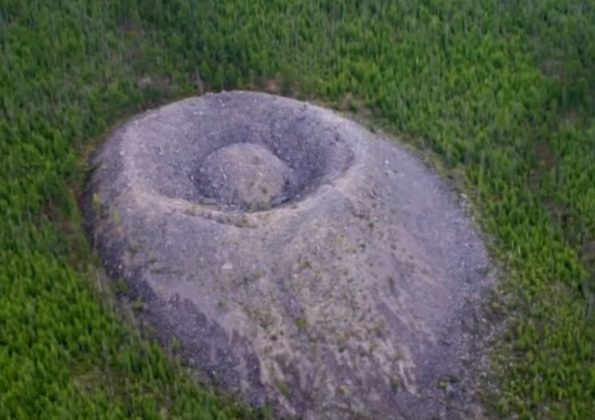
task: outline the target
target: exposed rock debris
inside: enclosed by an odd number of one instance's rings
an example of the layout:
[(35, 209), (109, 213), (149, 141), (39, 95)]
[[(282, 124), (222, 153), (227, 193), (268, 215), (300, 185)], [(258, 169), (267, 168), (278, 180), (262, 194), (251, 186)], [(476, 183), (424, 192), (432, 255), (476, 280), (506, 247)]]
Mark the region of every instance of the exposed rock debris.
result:
[(305, 418), (457, 418), (470, 414), (481, 352), (482, 321), (478, 309), (483, 293), (492, 286), (488, 257), (478, 233), (453, 194), (430, 169), (399, 146), (330, 111), (303, 102), (259, 93), (231, 92), (184, 100), (143, 114), (127, 122), (107, 140), (95, 158), (96, 168), (84, 204), (92, 238), (110, 274), (128, 279), (131, 294), (145, 303), (140, 316), (149, 321), (165, 344), (177, 339), (186, 362), (205, 379), (255, 405), (271, 404), (279, 416)]

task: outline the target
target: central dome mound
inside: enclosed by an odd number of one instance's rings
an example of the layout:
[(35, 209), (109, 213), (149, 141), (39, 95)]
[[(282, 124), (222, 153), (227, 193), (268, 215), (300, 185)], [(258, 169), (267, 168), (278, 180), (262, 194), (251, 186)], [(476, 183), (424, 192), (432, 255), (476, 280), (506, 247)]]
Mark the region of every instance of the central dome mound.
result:
[(199, 191), (205, 196), (227, 205), (236, 205), (245, 210), (252, 210), (270, 208), (272, 204), (282, 203), (294, 195), (294, 181), (293, 170), (267, 149), (261, 145), (248, 143), (235, 143), (219, 149), (208, 156), (201, 167), (197, 178)]
[(456, 198), (433, 172), (401, 147), (328, 110), (298, 101), (259, 93), (233, 92), (188, 99), (148, 112), (129, 121), (112, 134), (98, 153), (84, 208), (92, 238), (111, 276), (128, 280), (131, 299), (142, 299), (144, 306), (138, 316), (154, 330), (164, 346), (178, 340), (184, 360), (204, 379), (254, 405), (271, 404), (279, 417), (314, 418), (410, 418), (456, 417), (472, 406), (474, 383), (481, 354), (477, 345), (482, 326), (477, 315), (480, 297), (493, 284), (487, 274), (488, 258), (481, 240)]

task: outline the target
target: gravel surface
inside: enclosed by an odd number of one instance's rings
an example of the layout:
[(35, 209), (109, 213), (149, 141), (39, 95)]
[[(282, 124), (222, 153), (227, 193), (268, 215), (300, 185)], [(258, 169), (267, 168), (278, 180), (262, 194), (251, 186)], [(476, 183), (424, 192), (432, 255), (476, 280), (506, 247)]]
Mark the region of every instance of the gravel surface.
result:
[(94, 159), (96, 167), (86, 196), (85, 209), (92, 238), (112, 277), (124, 277), (129, 282), (131, 299), (141, 298), (145, 304), (138, 317), (152, 326), (158, 338), (166, 345), (175, 337), (180, 341), (184, 360), (204, 379), (254, 405), (271, 404), (278, 416), (305, 418), (476, 418), (482, 414), (474, 395), (483, 360), (482, 342), (489, 329), (479, 311), (483, 295), (493, 284), (488, 257), (480, 236), (456, 196), (435, 173), (401, 147), (328, 110), (302, 102), (265, 94), (238, 91), (188, 99), (142, 114), (123, 125), (105, 143)]

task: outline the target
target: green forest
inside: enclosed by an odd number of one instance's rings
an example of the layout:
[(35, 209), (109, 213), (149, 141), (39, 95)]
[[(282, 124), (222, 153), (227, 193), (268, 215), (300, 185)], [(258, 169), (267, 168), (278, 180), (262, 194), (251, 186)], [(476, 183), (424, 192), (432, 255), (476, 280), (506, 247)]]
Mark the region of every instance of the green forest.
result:
[(490, 302), (490, 314), (504, 329), (490, 353), (491, 365), (483, 393), (488, 412), (496, 418), (590, 418), (595, 410), (595, 6), (594, 0), (337, 0), (0, 0), (0, 418), (188, 418), (215, 419), (266, 417), (195, 383), (178, 359), (175, 347), (163, 348), (141, 333), (115, 309), (118, 289), (101, 280), (100, 262), (86, 239), (79, 202), (88, 174), (87, 158), (96, 144), (124, 119), (140, 111), (184, 97), (232, 89), (264, 90), (308, 100), (358, 115), (421, 151), (470, 198), (502, 272), (497, 294)]

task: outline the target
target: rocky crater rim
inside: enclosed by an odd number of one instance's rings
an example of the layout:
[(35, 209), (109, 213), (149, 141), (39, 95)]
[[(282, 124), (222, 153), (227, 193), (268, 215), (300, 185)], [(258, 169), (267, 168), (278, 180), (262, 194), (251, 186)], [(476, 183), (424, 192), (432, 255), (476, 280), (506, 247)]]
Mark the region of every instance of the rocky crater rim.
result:
[(188, 102), (182, 113), (169, 106), (149, 112), (130, 122), (116, 134), (120, 139), (123, 165), (133, 165), (134, 169), (127, 172), (135, 176), (134, 183), (158, 197), (184, 200), (191, 204), (204, 206), (217, 210), (249, 213), (267, 210), (306, 198), (320, 187), (344, 175), (354, 162), (355, 149), (360, 134), (342, 119), (332, 121), (315, 106), (286, 99), (272, 99), (273, 107), (257, 94), (238, 93), (232, 101), (227, 100), (226, 94), (207, 96), (201, 101)]

